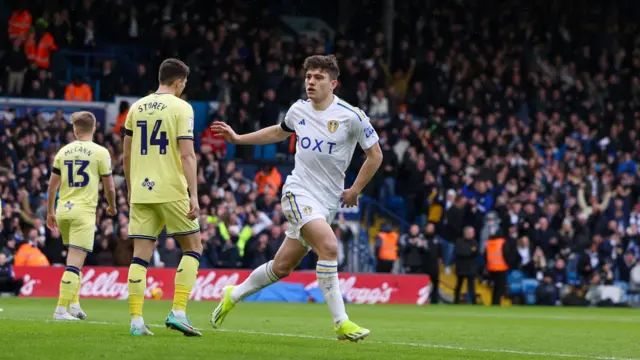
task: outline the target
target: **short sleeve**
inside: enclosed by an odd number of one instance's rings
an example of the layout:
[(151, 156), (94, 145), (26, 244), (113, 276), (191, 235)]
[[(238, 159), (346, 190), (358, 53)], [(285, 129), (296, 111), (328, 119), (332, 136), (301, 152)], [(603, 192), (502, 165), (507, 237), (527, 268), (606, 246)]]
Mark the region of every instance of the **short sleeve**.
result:
[(106, 151), (103, 151), (99, 162), (99, 170), (100, 176), (108, 176), (112, 174), (111, 163), (111, 157), (108, 151), (104, 150)]
[(290, 107), (288, 111), (287, 111), (283, 120), (280, 124), (281, 128), (285, 131), (290, 133), (294, 133), (295, 132), (294, 127), (294, 121), (292, 113), (293, 113), (294, 108), (295, 104), (294, 105)]
[(133, 136), (133, 124), (132, 115), (134, 111), (131, 110), (127, 112), (125, 123), (125, 136)]
[(61, 163), (60, 152), (58, 152), (55, 157), (53, 163), (53, 165), (52, 172), (59, 176), (61, 175)]
[(183, 139), (192, 140), (194, 137), (194, 113), (193, 109), (191, 105), (185, 102), (185, 105), (181, 108), (181, 112), (178, 116), (177, 122), (178, 124), (178, 129), (177, 140)]
[(368, 116), (361, 110), (357, 108), (358, 116), (353, 119), (352, 134), (358, 142), (361, 148), (365, 150), (368, 149), (378, 142), (379, 138), (377, 133), (371, 124)]

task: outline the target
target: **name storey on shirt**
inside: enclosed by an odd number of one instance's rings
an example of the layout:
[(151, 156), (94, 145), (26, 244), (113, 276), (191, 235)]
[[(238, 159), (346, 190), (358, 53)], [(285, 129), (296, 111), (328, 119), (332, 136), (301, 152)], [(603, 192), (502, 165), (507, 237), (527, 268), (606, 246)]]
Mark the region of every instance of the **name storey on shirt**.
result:
[(147, 103), (138, 105), (138, 111), (140, 112), (148, 110), (159, 110), (161, 111), (166, 109), (167, 107), (168, 106), (161, 102), (154, 101), (152, 102)]

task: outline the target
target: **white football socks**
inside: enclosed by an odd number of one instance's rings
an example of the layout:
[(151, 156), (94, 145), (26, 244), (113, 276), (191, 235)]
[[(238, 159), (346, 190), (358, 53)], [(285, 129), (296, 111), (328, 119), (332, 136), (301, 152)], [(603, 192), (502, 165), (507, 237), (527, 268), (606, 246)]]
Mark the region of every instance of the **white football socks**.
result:
[(318, 285), (321, 289), (325, 299), (328, 305), (333, 318), (334, 326), (339, 327), (346, 320), (348, 319), (345, 309), (345, 307), (340, 288), (337, 267), (337, 261), (318, 260), (316, 267), (316, 274), (318, 282)]
[(244, 282), (234, 287), (231, 293), (231, 297), (234, 303), (237, 302), (267, 286), (280, 280), (275, 274), (272, 269), (273, 259), (255, 269)]
[(140, 328), (144, 326), (144, 321), (142, 317), (135, 317), (131, 319), (131, 327)]

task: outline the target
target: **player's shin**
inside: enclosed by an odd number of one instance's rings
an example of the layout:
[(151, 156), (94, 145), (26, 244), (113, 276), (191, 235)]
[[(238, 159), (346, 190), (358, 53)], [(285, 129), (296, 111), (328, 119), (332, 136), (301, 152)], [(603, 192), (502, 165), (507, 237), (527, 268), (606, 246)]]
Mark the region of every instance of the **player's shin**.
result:
[(145, 324), (142, 318), (142, 314), (146, 285), (146, 277), (148, 262), (138, 257), (134, 257), (129, 268), (128, 279), (129, 301), (129, 305), (132, 325), (136, 327), (141, 327)]
[(280, 280), (273, 270), (273, 259), (255, 269), (244, 282), (234, 287), (231, 293), (232, 302), (237, 302), (248, 296), (253, 294), (265, 287)]
[(339, 327), (348, 317), (345, 310), (345, 307), (340, 288), (337, 267), (337, 261), (333, 260), (318, 260), (316, 267), (316, 274), (318, 282), (318, 286), (320, 287), (331, 312), (335, 326)]
[(176, 316), (185, 316), (186, 307), (192, 289), (195, 283), (199, 266), (200, 258), (201, 255), (197, 252), (193, 251), (185, 251), (177, 270), (175, 278), (175, 289), (172, 310)]
[(59, 298), (56, 310), (56, 314), (62, 314), (66, 313), (71, 302), (75, 294), (79, 281), (79, 275), (80, 271), (77, 267), (73, 266), (67, 266), (63, 275), (60, 282), (60, 287)]
[(82, 273), (80, 270), (80, 272), (78, 275), (79, 280), (73, 297), (71, 301), (71, 305), (72, 307), (75, 306), (80, 307), (79, 302), (79, 296), (82, 280)]

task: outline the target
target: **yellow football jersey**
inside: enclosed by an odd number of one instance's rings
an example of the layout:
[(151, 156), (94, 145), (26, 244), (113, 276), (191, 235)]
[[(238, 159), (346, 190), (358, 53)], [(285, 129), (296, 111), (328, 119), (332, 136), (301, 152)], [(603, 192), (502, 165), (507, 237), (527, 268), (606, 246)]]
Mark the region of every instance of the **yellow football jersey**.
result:
[(59, 193), (58, 207), (63, 206), (70, 210), (74, 207), (82, 207), (88, 210), (95, 212), (98, 202), (99, 184), (101, 181), (101, 177), (111, 175), (111, 157), (107, 149), (91, 141), (77, 141), (68, 144), (59, 150), (54, 159), (53, 172), (61, 176), (61, 183)]
[(193, 109), (189, 103), (171, 94), (159, 94), (155, 93), (140, 99), (131, 106), (125, 122), (125, 134), (132, 137), (130, 178), (131, 186), (131, 203), (165, 203), (188, 198), (188, 187), (182, 165), (178, 139), (193, 139), (194, 118)]

